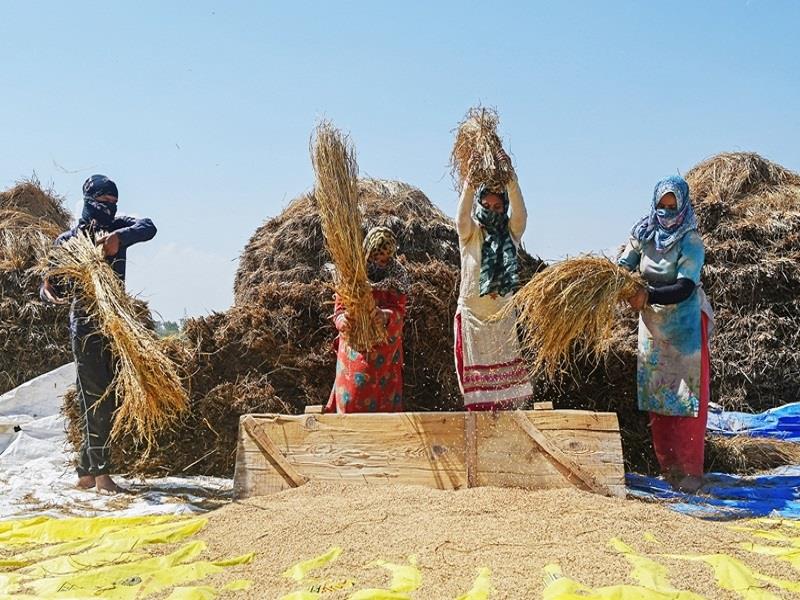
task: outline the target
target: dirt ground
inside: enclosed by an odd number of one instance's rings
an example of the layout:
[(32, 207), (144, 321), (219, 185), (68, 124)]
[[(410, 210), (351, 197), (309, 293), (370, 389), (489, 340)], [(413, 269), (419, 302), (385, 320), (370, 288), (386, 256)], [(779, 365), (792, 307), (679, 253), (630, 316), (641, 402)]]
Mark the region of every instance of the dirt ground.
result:
[[(785, 580), (800, 587), (800, 574), (787, 562), (745, 550), (740, 545), (750, 542), (763, 543), (749, 532), (733, 529), (742, 522), (708, 522), (676, 513), (664, 507), (639, 501), (608, 498), (573, 490), (526, 491), (514, 489), (479, 488), (453, 492), (406, 486), (375, 486), (313, 482), (296, 489), (269, 496), (235, 502), (209, 514), (209, 526), (200, 534), (214, 556), (232, 556), (255, 550), (257, 557), (251, 564), (231, 569), (215, 583), (242, 577), (255, 581), (249, 590), (236, 593), (236, 598), (277, 598), (321, 584), (350, 586), (344, 591), (322, 593), (320, 599), (341, 600), (365, 588), (389, 588), (390, 572), (371, 563), (379, 559), (405, 565), (414, 555), (423, 580), (416, 592), (380, 598), (454, 599), (471, 589), (479, 567), (491, 569), (492, 600), (541, 598), (545, 587), (543, 567), (558, 563), (564, 575), (592, 588), (622, 584), (637, 585), (631, 562), (609, 544), (617, 537), (640, 553), (666, 567), (668, 580), (675, 589), (690, 591), (707, 598), (795, 598), (779, 586), (763, 581), (736, 591), (722, 590), (716, 581), (714, 569), (706, 562), (669, 558), (662, 555), (726, 554), (739, 559), (755, 572)], [(334, 547), (342, 548), (339, 559), (297, 583), (281, 574), (294, 564), (322, 554)], [(666, 597), (697, 598), (683, 595)]]

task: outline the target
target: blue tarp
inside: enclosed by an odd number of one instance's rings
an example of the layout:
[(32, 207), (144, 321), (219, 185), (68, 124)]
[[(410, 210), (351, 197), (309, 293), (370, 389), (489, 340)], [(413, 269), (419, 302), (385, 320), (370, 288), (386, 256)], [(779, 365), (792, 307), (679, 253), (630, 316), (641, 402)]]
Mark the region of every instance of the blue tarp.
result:
[(712, 473), (706, 475), (706, 483), (698, 494), (689, 494), (673, 490), (668, 483), (658, 478), (634, 474), (626, 474), (629, 495), (647, 501), (662, 502), (667, 508), (709, 520), (726, 520), (770, 516), (800, 519), (800, 466), (780, 468), (766, 475), (749, 477)]
[[(629, 495), (647, 501), (662, 502), (671, 509), (706, 519), (723, 520), (769, 516), (800, 519), (800, 465), (781, 468), (757, 477), (747, 477), (716, 473), (707, 474), (705, 484), (698, 494), (689, 494), (675, 491), (662, 479), (635, 474), (625, 475)], [(800, 401), (755, 414), (724, 411), (717, 407), (710, 407), (707, 429), (712, 435), (764, 437), (800, 442)]]
[(754, 437), (766, 437), (796, 441), (800, 442), (800, 402), (788, 404), (756, 414), (715, 410), (710, 409), (708, 419), (707, 430), (711, 433), (717, 435), (746, 435)]

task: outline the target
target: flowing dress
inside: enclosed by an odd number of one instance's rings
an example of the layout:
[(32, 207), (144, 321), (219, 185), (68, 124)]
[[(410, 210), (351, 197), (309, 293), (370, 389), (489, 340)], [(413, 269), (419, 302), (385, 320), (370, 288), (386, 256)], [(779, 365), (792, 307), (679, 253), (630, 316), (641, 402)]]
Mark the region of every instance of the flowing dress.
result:
[[(373, 347), (369, 352), (361, 352), (350, 346), (341, 334), (337, 337), (336, 344), (337, 359), (335, 380), (325, 412), (349, 413), (368, 412), (403, 412), (403, 329), (407, 298), (405, 294), (393, 289), (373, 289), (373, 296), (378, 307), (392, 311), (387, 323), (387, 342)], [(340, 332), (344, 318), (344, 309), (337, 295), (334, 316), (334, 323)]]
[[(466, 186), (460, 199), (457, 218), (461, 264), (461, 278), (458, 305), (454, 320), (454, 354), (459, 384), (466, 410), (487, 410), (515, 408), (531, 397), (533, 392), (526, 368), (521, 358), (514, 315), (510, 314), (504, 319), (495, 322), (488, 320), (511, 300), (513, 294), (480, 296), (480, 276), (484, 233), (472, 214), (474, 190)], [(527, 215), (522, 195), (515, 180), (508, 187), (510, 209), (509, 230), (514, 244), (518, 247), (526, 225)]]

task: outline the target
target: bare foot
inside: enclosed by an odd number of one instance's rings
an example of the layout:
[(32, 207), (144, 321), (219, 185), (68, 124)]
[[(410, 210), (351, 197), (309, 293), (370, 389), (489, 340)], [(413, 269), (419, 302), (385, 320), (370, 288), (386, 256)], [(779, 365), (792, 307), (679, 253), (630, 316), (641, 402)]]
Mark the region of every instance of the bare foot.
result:
[(693, 494), (697, 492), (704, 484), (703, 478), (697, 476), (687, 475), (677, 484), (676, 488), (680, 491)]
[(76, 485), (79, 489), (90, 489), (94, 487), (96, 483), (96, 478), (92, 475), (89, 474), (80, 476)]
[(127, 491), (115, 483), (109, 475), (98, 475), (96, 478), (96, 488), (98, 492), (109, 494), (125, 493)]
[(670, 469), (662, 473), (663, 478), (673, 489), (677, 489), (679, 483), (686, 475), (682, 473), (676, 469)]

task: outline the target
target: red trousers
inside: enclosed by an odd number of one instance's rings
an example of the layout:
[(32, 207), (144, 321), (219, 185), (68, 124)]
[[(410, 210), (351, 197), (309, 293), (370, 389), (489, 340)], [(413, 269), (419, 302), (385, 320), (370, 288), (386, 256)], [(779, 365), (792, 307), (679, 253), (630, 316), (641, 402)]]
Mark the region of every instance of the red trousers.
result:
[(710, 358), (708, 340), (708, 319), (706, 313), (701, 313), (702, 344), (701, 353), (701, 372), (699, 398), (699, 409), (697, 417), (668, 416), (650, 413), (650, 425), (655, 453), (663, 474), (675, 472), (685, 475), (702, 476), (704, 464), (704, 445), (710, 394)]

